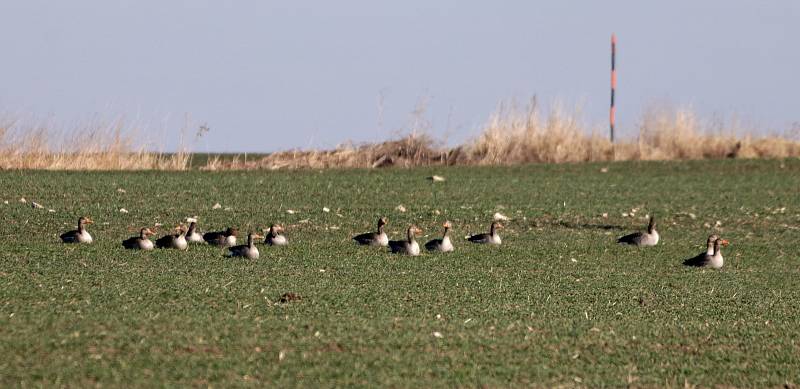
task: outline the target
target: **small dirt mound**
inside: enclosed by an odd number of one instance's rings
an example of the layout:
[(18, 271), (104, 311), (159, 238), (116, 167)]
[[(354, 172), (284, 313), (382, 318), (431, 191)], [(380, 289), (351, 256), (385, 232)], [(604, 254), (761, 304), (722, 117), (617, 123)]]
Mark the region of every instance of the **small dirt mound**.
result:
[(278, 302), (283, 304), (295, 301), (301, 301), (302, 297), (298, 294), (291, 292), (287, 292), (280, 296)]

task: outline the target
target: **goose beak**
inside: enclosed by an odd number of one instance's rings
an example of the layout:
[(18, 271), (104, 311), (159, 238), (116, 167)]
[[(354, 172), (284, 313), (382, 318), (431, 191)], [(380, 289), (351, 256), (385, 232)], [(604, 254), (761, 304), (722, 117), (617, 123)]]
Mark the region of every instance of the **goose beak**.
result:
[(255, 239), (262, 239), (265, 237), (263, 236), (258, 234), (254, 234), (253, 237)]
[(93, 220), (87, 217), (85, 220), (85, 223), (88, 224), (93, 224)]
[(725, 239), (720, 239), (720, 244), (724, 246), (728, 246), (729, 245), (729, 241)]

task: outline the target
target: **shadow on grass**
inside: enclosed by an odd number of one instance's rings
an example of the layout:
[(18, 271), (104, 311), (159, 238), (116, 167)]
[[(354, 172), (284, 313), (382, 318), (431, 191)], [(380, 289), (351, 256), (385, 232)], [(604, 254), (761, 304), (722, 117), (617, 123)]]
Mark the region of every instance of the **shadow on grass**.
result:
[(555, 225), (570, 229), (589, 229), (612, 230), (617, 230), (621, 231), (625, 229), (621, 226), (617, 225), (605, 224), (581, 223), (576, 223), (564, 221), (559, 221), (553, 224)]

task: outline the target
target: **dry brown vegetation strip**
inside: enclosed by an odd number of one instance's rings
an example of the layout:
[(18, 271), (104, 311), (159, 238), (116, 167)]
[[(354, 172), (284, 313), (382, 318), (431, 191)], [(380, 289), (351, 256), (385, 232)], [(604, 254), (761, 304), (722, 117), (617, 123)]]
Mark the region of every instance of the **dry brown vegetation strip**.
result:
[[(800, 142), (795, 134), (754, 136), (737, 127), (736, 123), (717, 123), (701, 120), (690, 110), (651, 110), (642, 115), (637, 134), (613, 144), (608, 140), (605, 132), (588, 129), (581, 121), (577, 109), (567, 112), (557, 107), (543, 114), (534, 100), (522, 109), (515, 106), (500, 107), (484, 126), (479, 136), (456, 147), (441, 147), (436, 140), (426, 135), (413, 134), (385, 142), (359, 145), (348, 144), (329, 150), (295, 150), (278, 152), (250, 159), (212, 157), (200, 168), (205, 170), (335, 168), (376, 168), (390, 166), (463, 165), (507, 165), (531, 163), (551, 163), (634, 160), (668, 160), (742, 158), (775, 158), (800, 157)], [(191, 167), (191, 153), (184, 151), (172, 154), (155, 153), (146, 150), (132, 131), (128, 131), (119, 123), (58, 135), (43, 129), (27, 128), (22, 131), (16, 121), (0, 119), (0, 169), (96, 170), (185, 170)]]

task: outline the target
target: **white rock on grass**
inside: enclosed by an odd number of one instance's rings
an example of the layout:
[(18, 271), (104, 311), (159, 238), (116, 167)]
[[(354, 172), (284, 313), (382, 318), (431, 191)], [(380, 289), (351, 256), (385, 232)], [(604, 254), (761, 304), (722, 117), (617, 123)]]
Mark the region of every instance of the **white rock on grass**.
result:
[(509, 219), (508, 217), (498, 212), (496, 212), (493, 216), (493, 220), (496, 221), (508, 221)]

